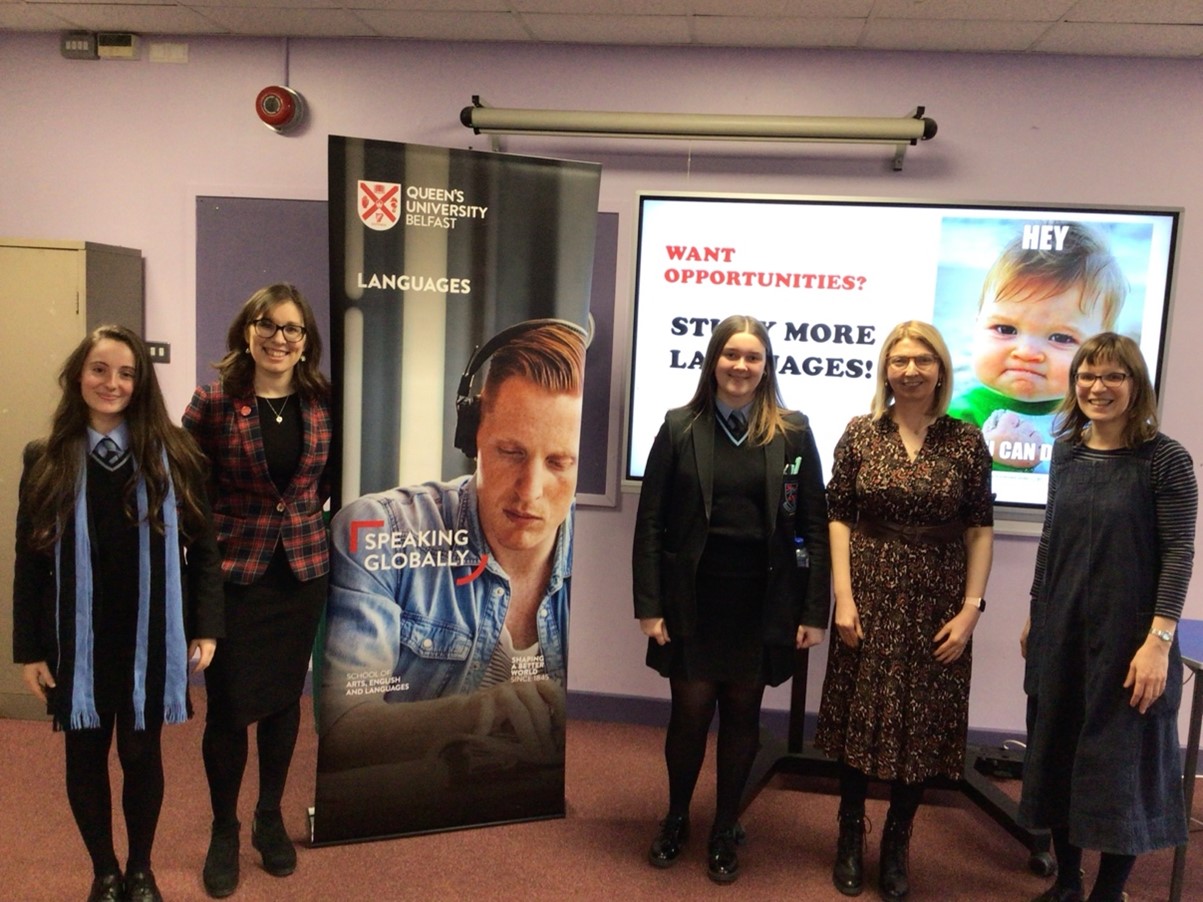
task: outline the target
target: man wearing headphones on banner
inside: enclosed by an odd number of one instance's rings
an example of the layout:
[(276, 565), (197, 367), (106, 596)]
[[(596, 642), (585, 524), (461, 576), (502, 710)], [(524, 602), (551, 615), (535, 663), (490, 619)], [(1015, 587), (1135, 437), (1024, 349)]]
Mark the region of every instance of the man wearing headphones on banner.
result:
[[(523, 764), (562, 765), (572, 521), (581, 421), (585, 331), (574, 323), (547, 319), (527, 321), (504, 330), (476, 352), (462, 375), (457, 396), (456, 446), (477, 463), (473, 475), (368, 494), (345, 505), (333, 520), (331, 588), (327, 614), (319, 770), (334, 770), (448, 755), (453, 747), (474, 757), (492, 751)], [(488, 360), (489, 366), (480, 395), (472, 397), (472, 379)]]

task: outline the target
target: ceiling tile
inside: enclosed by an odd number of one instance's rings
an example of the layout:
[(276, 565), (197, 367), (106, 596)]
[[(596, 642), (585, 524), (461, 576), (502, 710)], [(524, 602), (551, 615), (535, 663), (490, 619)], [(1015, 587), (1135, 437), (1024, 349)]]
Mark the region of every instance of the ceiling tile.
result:
[(138, 5), (115, 6), (107, 4), (56, 3), (42, 6), (71, 24), (63, 27), (92, 31), (129, 32), (142, 35), (151, 34), (226, 34), (228, 29), (199, 13), (183, 7), (158, 5), (154, 6)]
[[(867, 18), (873, 11), (878, 0), (786, 0), (783, 11), (784, 15), (789, 17), (826, 18)], [(732, 12), (729, 4), (726, 12)], [(739, 10), (742, 12), (742, 3)]]
[(640, 45), (670, 45), (691, 43), (687, 17), (655, 15), (615, 17), (579, 15), (555, 15), (531, 13), (522, 15), (522, 19), (536, 40), (552, 42)]
[(160, 6), (166, 8), (179, 8), (175, 3), (163, 3), (163, 0), (113, 0), (109, 2), (93, 4), (82, 4), (75, 0), (24, 0), (30, 6), (70, 6), (93, 5), (110, 13), (118, 14), (128, 7)]
[(0, 30), (23, 31), (54, 31), (73, 28), (74, 26), (66, 22), (56, 14), (56, 9), (49, 7), (37, 7), (28, 4), (4, 3), (0, 5)]
[[(356, 15), (382, 36), (434, 40), (502, 41), (509, 42), (530, 41), (530, 35), (515, 15), (507, 12), (477, 12), (468, 17), (459, 12), (405, 11), (378, 9), (355, 9)], [(348, 0), (358, 4), (363, 0)]]
[[(509, 4), (516, 12), (582, 16), (687, 15), (694, 5), (687, 0), (513, 0)], [(783, 0), (773, 0), (778, 6)]]
[(342, 8), (343, 4), (335, 0), (187, 0), (188, 5), (203, 12), (208, 9), (214, 8), (250, 10), (259, 9), (267, 10), (308, 9), (315, 9), (336, 10)]
[(1079, 0), (1065, 17), (1065, 22), (1090, 22), (1164, 24), (1203, 24), (1203, 4), (1197, 0)]
[(1052, 22), (1057, 21), (1074, 5), (1075, 0), (877, 0), (873, 12), (874, 18), (893, 19), (967, 20)]
[[(328, 0), (326, 5), (350, 9), (363, 8), (389, 9), (400, 12), (446, 13), (455, 11), (462, 22), (467, 18), (461, 14), (485, 12), (504, 13), (513, 11), (514, 5), (510, 0), (374, 0), (370, 3), (358, 0)], [(258, 5), (259, 0), (237, 0), (248, 5)], [(238, 3), (227, 3), (227, 5), (238, 5)]]
[(698, 16), (693, 19), (694, 35), (699, 43), (711, 45), (771, 47), (856, 47), (866, 24), (860, 19), (747, 18), (724, 16)]
[(318, 36), (332, 34), (347, 36), (372, 36), (374, 32), (350, 12), (340, 9), (255, 9), (224, 7), (210, 7), (205, 10), (206, 17), (239, 34), (251, 35), (298, 36)]
[(927, 21), (892, 19), (871, 19), (861, 43), (862, 47), (872, 49), (898, 49), (926, 51), (1020, 52), (1028, 49), (1049, 27), (1046, 23), (966, 21)]
[(1177, 57), (1203, 56), (1203, 28), (1180, 28), (1164, 25), (1062, 23), (1055, 26), (1033, 46), (1033, 50), (1041, 52), (1099, 55)]

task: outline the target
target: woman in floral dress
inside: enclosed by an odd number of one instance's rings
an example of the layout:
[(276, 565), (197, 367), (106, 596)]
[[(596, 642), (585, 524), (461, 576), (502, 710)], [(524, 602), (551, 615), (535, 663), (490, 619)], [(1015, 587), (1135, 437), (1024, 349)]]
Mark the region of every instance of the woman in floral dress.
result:
[(950, 357), (938, 330), (925, 323), (910, 321), (897, 325), (883, 342), (872, 414), (853, 418), (837, 445), (828, 495), (836, 635), (830, 649), (815, 746), (841, 761), (840, 832), (832, 881), (844, 895), (860, 894), (863, 884), (864, 805), (869, 778), (891, 782), (890, 806), (882, 833), (879, 886), (883, 899), (903, 899), (908, 893), (907, 853), (911, 826), (927, 779), (937, 776), (960, 778), (964, 764), (971, 658), (969, 641), (982, 611), (992, 552), (991, 456), (978, 428), (945, 415), (952, 389)]

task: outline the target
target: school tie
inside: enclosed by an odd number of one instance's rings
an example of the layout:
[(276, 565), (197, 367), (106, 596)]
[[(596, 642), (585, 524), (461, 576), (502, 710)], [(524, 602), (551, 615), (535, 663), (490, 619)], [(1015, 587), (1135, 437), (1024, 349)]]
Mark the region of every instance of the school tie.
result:
[(747, 424), (742, 413), (738, 411), (732, 411), (727, 418), (728, 427), (733, 438), (737, 441), (743, 438), (747, 428)]
[(109, 471), (115, 471), (123, 465), (128, 455), (128, 451), (123, 451), (114, 440), (106, 436), (99, 441), (92, 452), (92, 457)]

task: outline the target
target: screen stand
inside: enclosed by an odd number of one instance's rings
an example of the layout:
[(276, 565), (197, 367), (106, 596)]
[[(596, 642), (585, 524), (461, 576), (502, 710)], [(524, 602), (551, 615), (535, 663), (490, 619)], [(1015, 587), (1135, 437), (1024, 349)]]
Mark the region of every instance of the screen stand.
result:
[[(839, 764), (814, 748), (804, 737), (806, 696), (809, 654), (808, 650), (797, 650), (795, 658), (787, 742), (762, 730), (761, 749), (754, 763), (740, 808), (745, 810), (777, 774), (838, 780)], [(986, 750), (972, 746), (967, 748), (965, 766), (960, 779), (936, 778), (928, 784), (931, 788), (959, 791), (1029, 850), (1028, 868), (1034, 873), (1046, 877), (1055, 874), (1056, 864), (1050, 852), (1051, 840), (1048, 830), (1030, 830), (1017, 824), (1017, 803), (999, 788), (993, 780), (978, 771), (975, 765)]]

